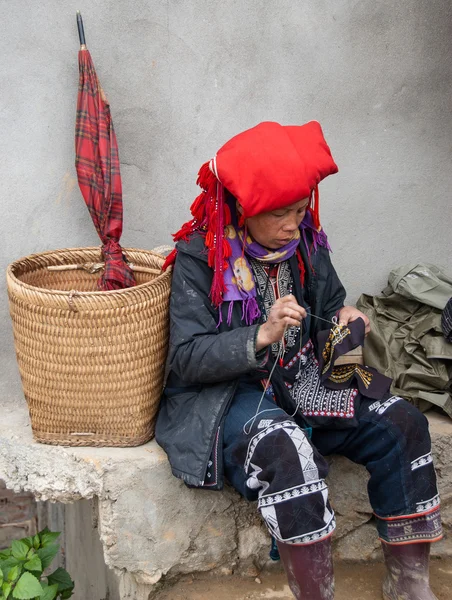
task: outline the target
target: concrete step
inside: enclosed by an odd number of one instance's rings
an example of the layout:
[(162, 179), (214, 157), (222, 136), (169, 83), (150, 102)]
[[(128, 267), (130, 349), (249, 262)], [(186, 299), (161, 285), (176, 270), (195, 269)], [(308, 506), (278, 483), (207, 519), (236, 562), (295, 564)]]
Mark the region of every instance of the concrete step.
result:
[[(248, 503), (228, 486), (222, 493), (188, 489), (183, 483), (172, 476), (165, 453), (154, 440), (137, 448), (93, 448), (57, 447), (37, 443), (33, 440), (26, 403), (18, 397), (16, 402), (4, 402), (1, 407), (0, 432), (0, 476), (10, 490), (31, 492), (37, 499), (66, 503), (84, 500), (93, 504), (88, 513), (94, 515), (105, 562), (119, 577), (118, 597), (122, 599), (147, 600), (162, 583), (173, 583), (187, 574), (205, 572), (230, 572), (252, 574), (269, 567), (270, 538), (253, 503)], [(338, 528), (332, 540), (336, 560), (372, 562), (382, 558), (366, 490), (368, 475), (364, 468), (338, 456), (329, 458), (330, 472), (328, 479), (331, 501), (336, 513)], [(429, 417), (446, 537), (432, 548), (435, 556), (452, 557), (452, 421), (447, 417), (431, 411)]]

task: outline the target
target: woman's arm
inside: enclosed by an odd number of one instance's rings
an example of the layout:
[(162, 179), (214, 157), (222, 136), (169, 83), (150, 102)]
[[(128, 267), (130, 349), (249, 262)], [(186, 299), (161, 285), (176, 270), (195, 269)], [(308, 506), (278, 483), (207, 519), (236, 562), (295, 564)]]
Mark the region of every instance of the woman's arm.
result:
[(174, 266), (170, 307), (170, 341), (168, 361), (168, 369), (173, 371), (179, 378), (188, 383), (212, 383), (237, 378), (260, 366), (256, 357), (256, 338), (258, 325), (237, 328), (233, 330), (220, 333), (217, 327), (218, 311), (211, 305), (209, 294), (212, 275), (212, 271), (205, 262), (183, 252), (179, 252)]

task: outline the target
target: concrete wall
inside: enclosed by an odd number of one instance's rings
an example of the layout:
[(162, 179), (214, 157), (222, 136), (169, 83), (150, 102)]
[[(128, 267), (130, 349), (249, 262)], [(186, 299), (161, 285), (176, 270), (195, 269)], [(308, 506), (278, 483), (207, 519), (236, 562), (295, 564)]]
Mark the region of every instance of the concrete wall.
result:
[(97, 526), (98, 512), (96, 499), (90, 500), (81, 500), (75, 503), (67, 505), (61, 505), (64, 509), (65, 557), (65, 565), (76, 584), (73, 600), (119, 600), (119, 585), (114, 572), (106, 567)]
[[(447, 265), (451, 258), (452, 28), (452, 8), (449, 0), (336, 0), (288, 1), (132, 0), (128, 2), (76, 0), (0, 0), (2, 31), (0, 42), (1, 97), (0, 102), (2, 209), (0, 268), (21, 256), (46, 249), (97, 244), (97, 238), (75, 180), (73, 135), (78, 74), (75, 11), (80, 8), (85, 20), (87, 38), (101, 82), (110, 99), (120, 151), (125, 207), (124, 245), (149, 248), (166, 242), (188, 214), (188, 206), (196, 192), (196, 170), (232, 135), (263, 120), (276, 120), (287, 124), (319, 119), (341, 171), (321, 186), (322, 221), (330, 237), (335, 263), (353, 302), (361, 292), (379, 293), (391, 268), (404, 262), (424, 260)], [(19, 388), (5, 294), (2, 290), (0, 314), (2, 393), (14, 399)]]

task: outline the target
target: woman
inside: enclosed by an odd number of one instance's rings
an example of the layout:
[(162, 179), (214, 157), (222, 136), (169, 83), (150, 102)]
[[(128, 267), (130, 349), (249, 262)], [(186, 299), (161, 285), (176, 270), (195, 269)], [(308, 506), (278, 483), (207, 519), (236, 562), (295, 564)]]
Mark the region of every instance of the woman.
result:
[[(200, 170), (198, 182), (203, 190), (191, 207), (193, 217), (176, 235), (177, 246), (166, 262), (174, 265), (171, 304), (171, 327), (166, 386), (157, 423), (156, 438), (167, 453), (174, 473), (190, 486), (221, 490), (225, 479), (248, 500), (255, 501), (270, 532), (275, 538), (295, 598), (326, 599), (334, 598), (331, 541), (335, 521), (325, 482), (328, 468), (323, 455), (337, 453), (366, 466), (370, 474), (369, 493), (388, 570), (383, 586), (386, 599), (434, 600), (428, 581), (429, 543), (442, 538), (439, 505), (427, 421), (412, 405), (388, 393), (388, 384), (370, 394), (372, 373), (352, 377), (334, 386), (322, 376), (316, 356), (319, 332), (326, 329), (330, 349), (352, 332), (363, 337), (369, 326), (368, 318), (352, 306), (344, 306), (345, 292), (330, 261), (328, 241), (319, 224), (318, 182), (338, 171), (318, 122), (288, 127), (267, 121), (234, 137)], [(385, 380), (376, 373), (374, 383)]]

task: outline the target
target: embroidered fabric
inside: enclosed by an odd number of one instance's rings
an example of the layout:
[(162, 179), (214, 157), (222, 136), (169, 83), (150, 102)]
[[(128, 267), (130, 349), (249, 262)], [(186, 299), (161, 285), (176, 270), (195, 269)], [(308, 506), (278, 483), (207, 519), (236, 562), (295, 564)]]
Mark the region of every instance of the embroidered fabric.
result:
[(299, 362), (300, 369), (295, 376), (293, 385), (286, 383), (292, 398), (300, 413), (305, 417), (337, 417), (345, 419), (353, 419), (355, 412), (354, 403), (359, 391), (354, 388), (339, 390), (332, 390), (325, 387), (321, 382), (318, 362), (315, 356), (311, 340), (303, 349)]
[[(334, 367), (335, 358), (364, 343), (364, 320), (359, 319), (345, 327), (336, 326), (331, 329), (320, 332), (318, 337), (320, 352), (319, 361), (315, 356), (312, 341), (308, 338), (309, 315), (302, 329), (295, 327), (288, 328), (284, 336), (282, 365), (274, 365), (274, 358), (280, 351), (281, 341), (272, 345), (270, 358), (266, 366), (269, 372), (273, 371), (270, 391), (278, 405), (289, 415), (297, 414), (303, 418), (305, 426), (316, 427), (347, 428), (356, 426), (355, 407), (360, 399), (360, 394), (379, 399), (389, 390), (391, 380), (369, 367), (358, 365), (346, 365), (339, 367)], [(253, 271), (263, 321), (267, 319), (271, 308), (278, 298), (294, 292), (300, 303), (303, 293), (299, 280), (295, 281), (293, 273), (297, 271), (297, 267), (292, 258), (274, 265), (265, 264), (254, 258), (250, 258), (250, 265)], [(299, 336), (302, 336), (303, 348), (297, 352), (297, 346), (301, 346)], [(264, 378), (263, 385), (268, 382)]]
[[(267, 321), (271, 308), (278, 298), (284, 297), (293, 293), (293, 277), (289, 262), (288, 260), (273, 266), (265, 264), (254, 258), (249, 258), (257, 285), (258, 295), (262, 305), (262, 321)], [(300, 331), (300, 327), (289, 327), (286, 331), (284, 336), (285, 344), (285, 351), (295, 346)], [(271, 347), (271, 353), (275, 356), (279, 353), (280, 342), (274, 342)]]
[(345, 389), (355, 384), (361, 394), (373, 399), (381, 399), (389, 390), (392, 380), (380, 373), (375, 369), (366, 365), (350, 364), (338, 366), (334, 364), (338, 357), (359, 346), (364, 345), (365, 333), (365, 325), (363, 319), (359, 318), (350, 323), (346, 327), (336, 326), (328, 330), (320, 331), (317, 337), (319, 350), (319, 366), (322, 384), (327, 388), (336, 390)]
[(442, 529), (439, 502), (439, 498), (435, 497), (426, 503), (436, 507), (421, 515), (417, 515), (403, 516), (398, 518), (386, 519), (377, 518), (377, 527), (380, 539), (389, 544), (402, 544), (418, 542), (431, 542), (436, 541), (442, 537)]
[(357, 388), (351, 388), (334, 390), (323, 386), (319, 372), (319, 364), (315, 355), (312, 341), (308, 338), (308, 342), (282, 366), (276, 369), (272, 378), (272, 382), (266, 391), (274, 397), (275, 402), (291, 415), (298, 415), (298, 421), (311, 428), (321, 428), (342, 429), (356, 426), (357, 420), (355, 416), (357, 404), (361, 397)]
[[(273, 419), (270, 425), (260, 430), (258, 424), (253, 426), (252, 436), (247, 448), (244, 464), (244, 469), (247, 476), (246, 487), (258, 490), (258, 507), (272, 536), (281, 542), (295, 544), (307, 544), (324, 539), (334, 531), (336, 524), (334, 514), (328, 499), (328, 490), (324, 478), (327, 471), (327, 463), (314, 448), (303, 431), (292, 421), (282, 416)], [(287, 470), (280, 469), (275, 472), (273, 458), (282, 452), (287, 462), (299, 468)], [(299, 518), (302, 513), (306, 518)]]

